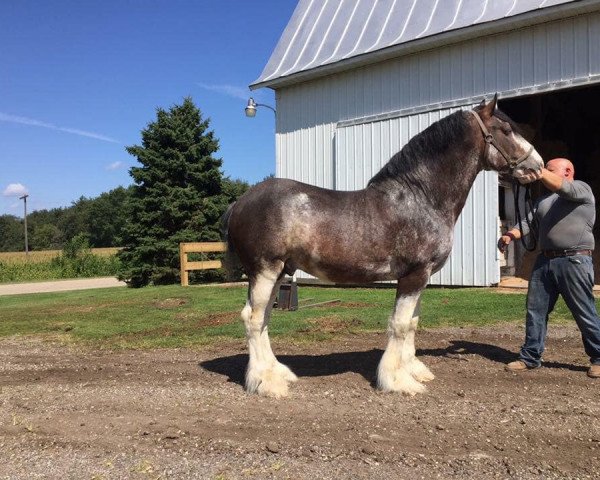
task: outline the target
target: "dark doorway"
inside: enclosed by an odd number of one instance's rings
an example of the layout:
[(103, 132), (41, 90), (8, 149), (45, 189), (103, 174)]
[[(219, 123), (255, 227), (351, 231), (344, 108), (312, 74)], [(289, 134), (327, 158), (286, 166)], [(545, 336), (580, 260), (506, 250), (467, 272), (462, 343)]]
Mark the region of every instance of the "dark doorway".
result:
[[(521, 126), (525, 137), (532, 143), (545, 161), (558, 157), (565, 157), (573, 162), (577, 179), (584, 181), (590, 185), (597, 200), (600, 201), (600, 107), (600, 85), (594, 85), (512, 99), (507, 99), (499, 101), (499, 107)], [(536, 253), (531, 253), (519, 248), (514, 257), (508, 259), (509, 264), (504, 271), (528, 279)], [(500, 205), (500, 215), (505, 225), (512, 222), (512, 194), (508, 188), (501, 187)], [(543, 194), (545, 190), (539, 181), (531, 188), (534, 198)], [(600, 283), (600, 274), (598, 266), (600, 262), (600, 255), (594, 255), (596, 283)], [(600, 222), (596, 222), (594, 233), (597, 245), (600, 235)], [(501, 179), (501, 185), (509, 184)], [(600, 206), (596, 203), (597, 213)]]

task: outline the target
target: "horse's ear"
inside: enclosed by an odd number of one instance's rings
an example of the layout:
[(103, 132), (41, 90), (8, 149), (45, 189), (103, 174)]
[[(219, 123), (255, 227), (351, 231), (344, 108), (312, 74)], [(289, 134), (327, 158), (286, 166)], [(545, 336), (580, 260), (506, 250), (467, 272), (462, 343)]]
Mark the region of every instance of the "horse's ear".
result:
[(489, 103), (485, 104), (485, 101), (482, 101), (482, 111), (481, 109), (482, 114), (488, 117), (491, 117), (495, 111), (498, 97), (497, 92)]
[(478, 107), (479, 109), (483, 109), (484, 106), (485, 108), (486, 103), (484, 97)]

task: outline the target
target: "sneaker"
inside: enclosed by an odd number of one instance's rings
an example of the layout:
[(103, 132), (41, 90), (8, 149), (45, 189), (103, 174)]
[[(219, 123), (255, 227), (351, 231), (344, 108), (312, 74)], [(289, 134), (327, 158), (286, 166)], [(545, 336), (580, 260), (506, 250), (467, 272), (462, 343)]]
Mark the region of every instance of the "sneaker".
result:
[[(520, 372), (532, 369), (538, 367), (531, 367), (527, 365), (524, 361), (520, 360), (516, 360), (507, 364), (505, 367), (505, 370), (511, 372)], [(599, 371), (599, 377), (600, 375), (600, 370)], [(600, 364), (598, 367), (600, 368)]]
[(591, 365), (587, 372), (587, 376), (591, 378), (600, 378), (600, 364), (593, 364), (595, 365)]

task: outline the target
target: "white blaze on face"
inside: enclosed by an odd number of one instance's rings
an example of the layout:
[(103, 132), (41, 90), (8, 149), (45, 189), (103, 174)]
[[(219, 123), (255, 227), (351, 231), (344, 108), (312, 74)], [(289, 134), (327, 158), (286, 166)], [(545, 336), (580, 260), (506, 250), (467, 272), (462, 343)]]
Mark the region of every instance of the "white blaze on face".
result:
[[(543, 160), (539, 154), (534, 148), (528, 158), (526, 159), (515, 168), (512, 175), (517, 179), (523, 179), (527, 175), (532, 173), (530, 171), (539, 172), (544, 165)], [(532, 145), (520, 135), (515, 134), (515, 137), (519, 146), (519, 150), (525, 152), (529, 150)], [(537, 178), (533, 177), (533, 181)]]

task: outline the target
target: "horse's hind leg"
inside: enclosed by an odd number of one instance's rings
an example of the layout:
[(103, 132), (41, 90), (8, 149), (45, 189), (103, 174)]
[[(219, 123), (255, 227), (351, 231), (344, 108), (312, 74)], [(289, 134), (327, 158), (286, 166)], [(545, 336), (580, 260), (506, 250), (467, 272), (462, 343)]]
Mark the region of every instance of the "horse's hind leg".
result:
[(388, 343), (378, 368), (377, 383), (381, 390), (391, 392), (401, 392), (411, 395), (424, 392), (425, 388), (420, 382), (434, 379), (433, 375), (429, 370), (415, 355), (414, 337), (419, 317), (414, 315), (420, 295), (421, 290), (404, 294), (398, 289), (394, 311), (390, 318), (388, 331), (389, 335)]
[(276, 293), (283, 278), (283, 264), (280, 268), (265, 270), (254, 276), (250, 280), (248, 295), (248, 300), (245, 307), (242, 311), (242, 318), (244, 322), (248, 341), (249, 353), (249, 361), (246, 373), (246, 390), (251, 393), (257, 393), (261, 395), (279, 398), (288, 394), (288, 382), (296, 382), (297, 378), (288, 367), (278, 362), (272, 351), (268, 334), (268, 325), (271, 311)]

